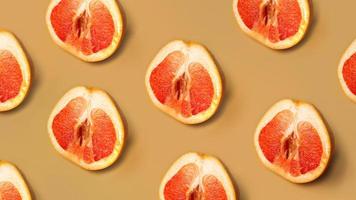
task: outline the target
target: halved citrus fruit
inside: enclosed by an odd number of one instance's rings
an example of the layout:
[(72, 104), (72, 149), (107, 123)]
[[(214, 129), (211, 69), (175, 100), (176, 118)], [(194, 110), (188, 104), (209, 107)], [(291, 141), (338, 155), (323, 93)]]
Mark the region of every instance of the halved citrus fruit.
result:
[(51, 36), (55, 43), (72, 54), (85, 61), (92, 62), (100, 61), (105, 59), (112, 55), (119, 45), (123, 32), (123, 23), (121, 13), (115, 0), (52, 0), (47, 11), (46, 21)]
[(9, 163), (4, 161), (0, 161), (0, 199), (3, 200), (31, 200), (31, 195), (27, 186), (22, 176), (18, 170), (15, 166)]
[(235, 200), (236, 196), (234, 188), (230, 178), (224, 167), (220, 161), (212, 156), (196, 153), (187, 153), (181, 157), (174, 163), (166, 174), (160, 186), (159, 196), (161, 200), (196, 200), (200, 199), (209, 200)]
[(339, 65), (338, 70), (338, 74), (339, 78), (342, 88), (345, 93), (352, 101), (356, 102), (356, 40), (354, 40), (350, 47), (347, 49), (342, 58)]
[(304, 183), (313, 181), (323, 173), (329, 162), (331, 151), (330, 137), (321, 117), (315, 108), (310, 104), (297, 101), (287, 100), (282, 100), (274, 105), (265, 115), (257, 127), (255, 135), (255, 146), (259, 157), (265, 166), (277, 174), (294, 183)]
[(30, 86), (31, 78), (31, 73), (28, 61), (26, 56), (21, 46), (17, 40), (14, 35), (6, 31), (0, 31), (0, 111), (7, 111), (12, 109), (18, 106), (24, 99), (28, 92)]
[(241, 29), (251, 37), (270, 48), (275, 49), (284, 49), (289, 48), (297, 44), (302, 39), (306, 32), (310, 21), (310, 8), (308, 0), (233, 0), (233, 8), (235, 16)]
[(150, 65), (146, 74), (146, 87), (150, 97), (153, 102), (159, 109), (172, 116), (176, 119), (186, 124), (194, 124), (203, 122), (210, 118), (216, 111), (220, 102), (222, 94), (222, 85), (219, 72), (214, 61), (206, 49), (199, 44), (177, 40), (170, 43), (163, 48), (154, 59)]
[(123, 148), (125, 137), (124, 127), (120, 116), (116, 107), (107, 93), (101, 90), (83, 87), (76, 87), (67, 92), (58, 103), (50, 116), (48, 123), (48, 130), (51, 141), (57, 151), (66, 158), (78, 165), (89, 170), (98, 170), (103, 169), (111, 165), (119, 156)]

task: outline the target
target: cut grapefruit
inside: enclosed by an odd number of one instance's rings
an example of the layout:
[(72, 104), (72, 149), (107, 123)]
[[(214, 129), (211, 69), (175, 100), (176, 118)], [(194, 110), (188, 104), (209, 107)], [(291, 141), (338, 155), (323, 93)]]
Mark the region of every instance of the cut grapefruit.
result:
[(233, 5), (234, 13), (239, 25), (243, 31), (251, 37), (270, 48), (275, 49), (284, 49), (289, 48), (297, 44), (304, 36), (308, 28), (310, 17), (310, 8), (308, 0), (234, 0)]
[(215, 158), (210, 156), (197, 153), (188, 153), (179, 158), (171, 167), (161, 182), (159, 194), (161, 200), (201, 200), (199, 199), (208, 200), (235, 200), (236, 196), (234, 188), (229, 176), (221, 162)]
[(341, 85), (343, 90), (348, 97), (354, 102), (356, 102), (356, 40), (354, 40), (350, 47), (347, 49), (342, 58), (339, 65), (338, 70), (338, 74)]
[(329, 162), (331, 151), (331, 146), (328, 132), (320, 116), (317, 111), (312, 105), (298, 101), (286, 100), (282, 100), (274, 105), (265, 115), (257, 127), (255, 135), (255, 145), (259, 158), (265, 166), (277, 174), (294, 183), (304, 183), (313, 181), (323, 173)]
[(214, 61), (206, 49), (201, 45), (194, 43), (189, 43), (178, 40), (170, 43), (163, 48), (154, 59), (150, 65), (146, 74), (146, 87), (150, 97), (153, 102), (158, 108), (180, 121), (186, 124), (194, 124), (203, 122), (210, 118), (216, 111), (220, 102), (222, 94), (222, 85), (219, 72)]
[(51, 36), (55, 43), (75, 56), (87, 62), (94, 62), (103, 60), (112, 55), (119, 45), (123, 32), (123, 23), (121, 13), (115, 0), (52, 0), (47, 11), (46, 21)]
[(49, 135), (52, 143), (56, 150), (62, 155), (76, 164), (88, 170), (98, 170), (103, 169), (111, 165), (119, 156), (123, 148), (125, 137), (124, 127), (120, 116), (116, 107), (108, 94), (101, 90), (83, 87), (76, 87), (67, 92), (58, 103), (54, 109), (49, 119), (48, 126)]
[(31, 196), (28, 188), (23, 178), (20, 173), (17, 169), (16, 167), (9, 163), (4, 161), (0, 161), (0, 199), (3, 200), (31, 200)]
[(26, 56), (21, 46), (17, 40), (14, 35), (6, 31), (0, 31), (0, 111), (7, 111), (12, 109), (18, 106), (24, 99), (28, 92), (30, 86), (31, 78), (31, 73), (28, 61)]

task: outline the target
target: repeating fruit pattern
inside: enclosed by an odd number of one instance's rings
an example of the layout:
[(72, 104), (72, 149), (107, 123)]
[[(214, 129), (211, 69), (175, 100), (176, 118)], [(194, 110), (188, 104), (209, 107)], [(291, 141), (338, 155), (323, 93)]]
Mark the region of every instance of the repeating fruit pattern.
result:
[[(50, 140), (55, 149), (64, 157), (82, 168), (89, 170), (99, 170), (110, 166), (119, 158), (125, 143), (125, 128), (118, 110), (110, 96), (102, 90), (80, 86), (69, 90), (59, 101), (50, 115), (47, 127)], [(172, 117), (185, 124), (197, 124), (208, 120), (218, 109), (222, 96), (223, 86), (217, 65), (211, 55), (205, 47), (197, 43), (175, 40), (163, 47), (152, 61), (146, 72), (145, 83), (148, 94), (155, 106)], [(308, 103), (286, 99), (278, 102), (269, 109), (256, 128), (254, 143), (259, 159), (268, 169), (294, 183), (305, 183), (313, 181), (323, 174), (331, 159), (332, 147), (328, 131), (317, 109)], [(108, 58), (118, 47), (123, 36), (124, 25), (121, 12), (115, 0), (52, 0), (48, 8), (46, 20), (50, 35), (56, 44), (75, 56), (86, 62), (96, 62)], [(233, 11), (239, 26), (246, 34), (268, 47), (275, 49), (287, 49), (299, 43), (305, 34), (310, 23), (310, 2), (306, 0), (233, 0)], [(215, 157), (200, 153), (192, 152), (181, 156), (170, 168), (163, 178), (159, 190), (159, 198), (163, 200), (194, 199), (217, 200), (234, 200), (238, 198), (230, 176), (221, 162)], [(31, 79), (31, 70), (24, 51), (14, 35), (6, 31), (0, 31), (0, 112), (11, 110), (21, 104), (29, 90)], [(12, 164), (5, 161), (0, 161), (0, 200), (31, 200), (31, 195), (25, 181), (16, 167)], [(342, 89), (351, 100), (356, 102), (356, 39), (342, 56), (338, 69), (338, 75)]]

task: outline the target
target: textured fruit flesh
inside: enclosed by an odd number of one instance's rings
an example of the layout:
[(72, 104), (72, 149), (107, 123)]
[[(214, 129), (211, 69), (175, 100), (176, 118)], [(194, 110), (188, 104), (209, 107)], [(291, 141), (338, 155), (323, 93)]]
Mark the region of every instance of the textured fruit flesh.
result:
[(187, 63), (186, 55), (178, 51), (176, 51), (169, 54), (152, 72), (150, 76), (150, 85), (157, 99), (162, 103), (174, 109), (179, 113), (186, 117), (198, 114), (208, 109), (212, 102), (214, 94), (214, 86), (211, 78), (206, 68), (199, 63)]
[(283, 110), (276, 115), (261, 131), (259, 137), (259, 144), (262, 151), (267, 160), (272, 163), (279, 166), (287, 172), (294, 176), (297, 176), (305, 174), (317, 168), (320, 164), (323, 153), (322, 143), (319, 135), (317, 131), (310, 122), (305, 121), (301, 121), (294, 125), (295, 119), (294, 114), (288, 110)]
[(11, 182), (6, 181), (4, 182), (0, 182), (0, 200), (22, 200), (22, 198), (18, 190)]
[(1, 50), (0, 48), (0, 103), (2, 103), (14, 98), (19, 94), (23, 80), (22, 74), (20, 66), (15, 58), (12, 53), (7, 50)]
[(116, 141), (116, 135), (114, 126), (111, 119), (102, 109), (99, 108), (89, 109), (89, 102), (85, 99), (81, 97), (78, 97), (71, 100), (55, 117), (52, 124), (52, 129), (55, 137), (59, 145), (65, 150), (75, 155), (81, 160), (83, 160), (87, 163), (95, 162), (107, 157), (113, 153)]
[(52, 26), (60, 40), (72, 46), (85, 55), (96, 53), (110, 46), (113, 40), (115, 32), (115, 28), (113, 18), (107, 7), (99, 0), (62, 0), (53, 9), (50, 17)]
[(215, 176), (211, 175), (201, 175), (199, 168), (196, 164), (191, 163), (184, 166), (166, 183), (164, 190), (164, 196), (165, 200), (223, 200), (227, 200), (227, 196), (224, 188), (222, 184)]
[(356, 95), (356, 53), (354, 53), (344, 64), (342, 73), (343, 75), (344, 80), (349, 90), (355, 95)]
[(297, 33), (300, 27), (302, 19), (302, 15), (301, 8), (297, 0), (239, 0), (237, 6), (238, 12), (242, 20), (247, 27), (251, 30), (257, 32), (262, 35), (271, 42), (275, 43), (284, 40), (293, 36)]

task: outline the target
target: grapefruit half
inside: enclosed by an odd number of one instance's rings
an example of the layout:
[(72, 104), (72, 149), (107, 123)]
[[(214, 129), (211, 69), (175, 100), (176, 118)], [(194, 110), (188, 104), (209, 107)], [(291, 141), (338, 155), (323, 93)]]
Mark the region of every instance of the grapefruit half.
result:
[(350, 47), (347, 49), (342, 58), (339, 65), (338, 70), (338, 76), (343, 90), (348, 97), (354, 102), (356, 102), (356, 40), (354, 40)]
[(198, 153), (187, 153), (178, 159), (170, 168), (161, 182), (159, 194), (161, 200), (191, 200), (195, 199), (214, 200), (236, 200), (236, 194), (233, 185), (229, 176), (221, 162), (216, 158), (206, 155)]
[(97, 89), (82, 87), (76, 87), (67, 92), (56, 105), (50, 116), (48, 123), (48, 130), (51, 141), (57, 151), (66, 158), (78, 165), (88, 170), (98, 170), (106, 168), (116, 161), (121, 153), (125, 139), (125, 133), (123, 124), (121, 118), (115, 105), (107, 93), (101, 90)]
[(113, 54), (118, 47), (123, 34), (123, 22), (120, 10), (115, 0), (52, 0), (47, 11), (46, 22), (51, 36), (55, 43), (73, 55), (87, 62), (94, 62), (104, 60)]
[(275, 49), (287, 49), (297, 44), (304, 36), (308, 28), (310, 19), (310, 8), (308, 0), (233, 0), (233, 10), (238, 23), (241, 29), (248, 35), (268, 47)]
[(3, 200), (31, 200), (31, 196), (28, 188), (22, 176), (18, 170), (15, 166), (5, 161), (0, 161), (0, 199)]
[(330, 160), (331, 148), (330, 137), (322, 119), (316, 109), (311, 104), (286, 99), (276, 103), (265, 115), (260, 122), (256, 130), (254, 143), (259, 157), (265, 166), (277, 174), (294, 183), (304, 183), (313, 181), (321, 175), (325, 170)]
[(28, 61), (26, 56), (21, 46), (13, 34), (9, 33), (10, 32), (0, 30), (0, 111), (7, 111), (12, 109), (18, 106), (24, 99), (28, 92), (30, 86), (31, 80), (31, 73)]
[(222, 96), (222, 86), (220, 74), (214, 61), (207, 50), (202, 46), (195, 43), (176, 40), (165, 46), (157, 55), (151, 63), (146, 74), (146, 87), (150, 97), (153, 102), (159, 109), (185, 124), (195, 124), (203, 122), (210, 118), (216, 112)]

